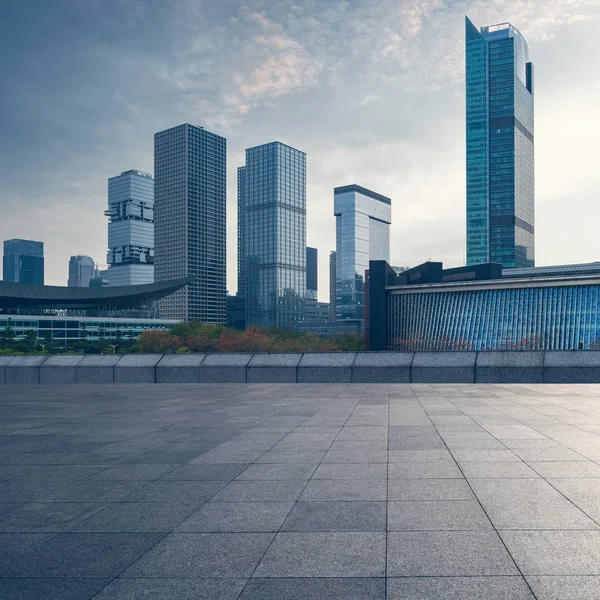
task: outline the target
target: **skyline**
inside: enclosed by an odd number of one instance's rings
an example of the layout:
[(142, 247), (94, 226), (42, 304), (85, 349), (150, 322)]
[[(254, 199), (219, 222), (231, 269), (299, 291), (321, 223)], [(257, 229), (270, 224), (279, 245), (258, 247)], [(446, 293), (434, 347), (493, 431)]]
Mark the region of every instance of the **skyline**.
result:
[[(600, 119), (594, 106), (600, 102), (600, 45), (594, 30), (599, 2), (495, 2), (492, 8), (481, 2), (425, 2), (411, 12), (407, 3), (382, 1), (345, 4), (337, 13), (310, 2), (292, 10), (292, 1), (273, 7), (264, 2), (230, 3), (203, 14), (196, 1), (162, 15), (169, 25), (159, 29), (158, 3), (148, 2), (144, 11), (134, 12), (134, 2), (123, 2), (117, 15), (94, 2), (86, 12), (74, 3), (32, 3), (27, 10), (9, 6), (2, 43), (12, 48), (13, 62), (1, 68), (12, 94), (0, 100), (4, 135), (1, 144), (0, 238), (37, 239), (45, 243), (47, 283), (66, 285), (69, 256), (84, 253), (101, 262), (107, 248), (105, 210), (108, 177), (131, 168), (153, 173), (152, 133), (185, 122), (204, 126), (228, 139), (228, 291), (236, 291), (236, 172), (246, 148), (278, 139), (307, 153), (307, 245), (319, 248), (319, 299), (327, 299), (328, 255), (335, 247), (333, 187), (355, 183), (392, 197), (391, 264), (418, 264), (430, 256), (451, 265), (462, 264), (465, 246), (464, 119), (464, 14), (481, 24), (510, 21), (527, 37), (536, 69), (536, 264), (598, 261), (593, 223), (600, 214), (596, 201), (600, 188), (593, 143), (600, 132)], [(13, 35), (20, 27), (6, 25), (26, 17), (31, 21), (21, 40)], [(205, 47), (202, 43), (202, 26), (212, 30)], [(103, 36), (94, 28), (105, 30), (108, 23), (119, 25)]]

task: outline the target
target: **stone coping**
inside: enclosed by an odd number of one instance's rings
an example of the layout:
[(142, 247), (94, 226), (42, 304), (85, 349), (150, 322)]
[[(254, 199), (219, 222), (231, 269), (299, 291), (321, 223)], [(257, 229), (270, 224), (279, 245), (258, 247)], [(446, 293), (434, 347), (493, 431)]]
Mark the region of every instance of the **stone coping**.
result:
[(327, 383), (331, 382), (394, 383), (600, 383), (600, 351), (559, 351), (487, 352), (402, 352), (284, 353), (179, 354), (51, 355), (0, 356), (0, 384), (69, 382), (78, 383), (101, 383), (105, 382), (128, 383), (217, 383), (222, 381), (257, 383)]

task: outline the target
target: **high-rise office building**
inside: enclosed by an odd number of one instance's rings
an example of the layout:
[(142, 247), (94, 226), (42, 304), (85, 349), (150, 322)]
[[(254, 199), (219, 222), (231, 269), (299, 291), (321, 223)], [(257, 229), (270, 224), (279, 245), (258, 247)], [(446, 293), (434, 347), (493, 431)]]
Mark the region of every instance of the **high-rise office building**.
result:
[(245, 198), (246, 190), (245, 179), (246, 167), (239, 167), (237, 172), (238, 192), (237, 198), (238, 200), (238, 288), (237, 295), (245, 298), (246, 286), (246, 264), (247, 260), (246, 245), (246, 211)]
[(226, 139), (202, 128), (187, 123), (155, 134), (155, 278), (157, 282), (193, 275), (195, 281), (160, 301), (160, 313), (162, 318), (200, 321), (204, 323), (224, 324), (226, 320)]
[(329, 261), (329, 274), (330, 314), (329, 320), (333, 322), (336, 320), (336, 252), (331, 250)]
[(108, 179), (108, 209), (104, 214), (109, 217), (108, 231), (107, 278), (109, 286), (141, 285), (154, 282), (154, 180), (150, 174), (135, 170), (130, 170)]
[(306, 249), (306, 270), (307, 292), (307, 298), (309, 299), (316, 300), (318, 296), (318, 251), (316, 248), (308, 247)]
[(246, 292), (247, 325), (290, 327), (303, 319), (305, 306), (306, 286), (306, 154), (278, 141), (246, 150), (244, 206), (245, 204)]
[(69, 266), (68, 287), (90, 287), (90, 281), (98, 276), (98, 271), (92, 258), (85, 255), (79, 255), (75, 256), (71, 256), (69, 262)]
[(533, 266), (535, 261), (534, 246), (534, 81), (533, 66), (529, 59), (527, 43), (518, 30), (508, 23), (478, 29), (466, 18), (466, 105), (467, 264), (498, 262), (506, 268)]
[(19, 239), (4, 240), (3, 271), (3, 281), (33, 284), (44, 284), (44, 259), (43, 242)]
[(334, 189), (334, 214), (336, 218), (336, 320), (351, 319), (365, 320), (365, 272), (369, 267), (369, 260), (384, 260), (389, 261), (390, 247), (391, 199), (357, 185), (348, 185)]

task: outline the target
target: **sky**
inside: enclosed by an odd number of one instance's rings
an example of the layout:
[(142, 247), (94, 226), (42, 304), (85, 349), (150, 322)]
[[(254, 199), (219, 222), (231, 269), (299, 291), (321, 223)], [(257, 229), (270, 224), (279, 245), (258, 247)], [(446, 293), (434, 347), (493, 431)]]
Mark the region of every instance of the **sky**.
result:
[(391, 264), (411, 267), (432, 258), (451, 266), (464, 264), (465, 238), (464, 16), (480, 26), (509, 21), (525, 35), (535, 68), (536, 234), (537, 265), (600, 261), (600, 109), (600, 0), (192, 0), (0, 0), (0, 239), (20, 238), (40, 240), (45, 244), (46, 284), (66, 285), (70, 255), (87, 254), (104, 265), (107, 246), (107, 179), (131, 168), (153, 173), (153, 133), (188, 121), (227, 138), (227, 218), (228, 290), (236, 292), (236, 169), (244, 163), (244, 148), (278, 140), (307, 152), (307, 243), (319, 249), (319, 300), (328, 301), (328, 255), (335, 248), (334, 187), (356, 183), (392, 198)]

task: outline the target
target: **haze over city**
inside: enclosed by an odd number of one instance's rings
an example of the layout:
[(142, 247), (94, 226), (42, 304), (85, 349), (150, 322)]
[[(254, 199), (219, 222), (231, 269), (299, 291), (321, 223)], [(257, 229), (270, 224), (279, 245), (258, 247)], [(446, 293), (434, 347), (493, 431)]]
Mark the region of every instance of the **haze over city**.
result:
[(355, 182), (392, 198), (391, 263), (415, 266), (430, 257), (451, 266), (465, 263), (464, 14), (480, 26), (509, 20), (525, 35), (536, 70), (536, 265), (599, 260), (596, 229), (600, 183), (595, 141), (600, 133), (600, 40), (597, 31), (600, 1), (554, 0), (471, 2), (371, 0), (359, 2), (214, 2), (54, 1), (35, 1), (5, 4), (0, 30), (1, 72), (5, 92), (0, 98), (0, 211), (0, 240), (15, 237), (40, 240), (45, 244), (47, 284), (66, 285), (69, 255), (86, 253), (104, 264), (107, 246), (107, 179), (131, 168), (153, 173), (153, 133), (186, 122), (201, 125), (227, 138), (227, 282), (230, 293), (236, 292), (236, 168), (244, 164), (244, 149), (277, 139), (307, 152), (307, 244), (319, 248), (319, 297), (328, 300), (328, 251), (335, 248), (333, 187)]

